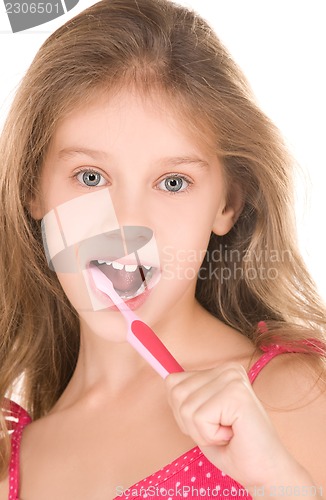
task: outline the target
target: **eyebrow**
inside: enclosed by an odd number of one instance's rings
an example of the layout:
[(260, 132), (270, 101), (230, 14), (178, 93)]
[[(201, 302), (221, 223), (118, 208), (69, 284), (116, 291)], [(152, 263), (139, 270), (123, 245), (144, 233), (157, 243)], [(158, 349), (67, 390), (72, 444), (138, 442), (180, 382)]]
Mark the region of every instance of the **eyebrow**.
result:
[(108, 156), (105, 152), (97, 150), (80, 147), (76, 146), (78, 147), (66, 148), (65, 148), (59, 151), (57, 155), (58, 159), (69, 159), (75, 156), (81, 155), (85, 155), (90, 157), (94, 159), (101, 159)]
[[(59, 151), (57, 155), (58, 159), (68, 160), (76, 156), (84, 155), (96, 160), (101, 160), (106, 159), (110, 156), (106, 152), (82, 147), (74, 147), (70, 148), (65, 148)], [(208, 161), (195, 155), (184, 155), (186, 156), (166, 157), (160, 158), (157, 163), (163, 166), (176, 166), (184, 164), (196, 165), (207, 168), (209, 165)]]

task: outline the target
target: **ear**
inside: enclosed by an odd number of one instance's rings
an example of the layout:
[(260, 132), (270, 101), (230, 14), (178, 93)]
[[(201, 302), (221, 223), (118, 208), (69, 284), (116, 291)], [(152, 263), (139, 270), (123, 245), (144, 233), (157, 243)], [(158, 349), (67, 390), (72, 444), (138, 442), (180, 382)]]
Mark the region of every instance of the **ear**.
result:
[(242, 190), (238, 184), (233, 184), (230, 188), (228, 199), (218, 212), (215, 219), (212, 230), (217, 236), (222, 236), (228, 233), (232, 228), (236, 222), (242, 211), (244, 206), (244, 198)]
[(29, 200), (27, 208), (29, 212), (33, 219), (37, 220), (41, 220), (43, 218), (44, 214), (44, 213), (40, 199), (41, 198), (37, 195), (33, 195), (33, 197)]

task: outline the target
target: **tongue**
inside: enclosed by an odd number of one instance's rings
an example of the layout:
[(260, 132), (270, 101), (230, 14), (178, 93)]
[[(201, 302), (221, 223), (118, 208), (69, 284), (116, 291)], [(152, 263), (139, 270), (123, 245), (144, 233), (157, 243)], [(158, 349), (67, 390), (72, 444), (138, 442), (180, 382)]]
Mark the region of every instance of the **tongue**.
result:
[(120, 292), (129, 294), (134, 293), (138, 290), (141, 285), (143, 281), (141, 272), (139, 267), (133, 272), (128, 272), (124, 270), (116, 270), (110, 265), (103, 264), (99, 266), (99, 269), (109, 278), (113, 285), (116, 290)]

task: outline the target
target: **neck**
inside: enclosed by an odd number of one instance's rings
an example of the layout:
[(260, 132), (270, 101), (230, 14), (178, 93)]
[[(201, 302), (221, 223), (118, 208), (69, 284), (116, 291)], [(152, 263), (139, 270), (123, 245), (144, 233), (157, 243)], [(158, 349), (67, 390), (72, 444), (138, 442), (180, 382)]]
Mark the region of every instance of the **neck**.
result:
[[(138, 393), (142, 387), (147, 387), (152, 384), (163, 386), (161, 378), (147, 362), (133, 348), (120, 331), (120, 337), (117, 341), (118, 334), (111, 334), (110, 341), (94, 333), (85, 322), (81, 321), (81, 343), (78, 361), (74, 374), (65, 391), (55, 406), (56, 409), (71, 405), (84, 398), (92, 404), (102, 404), (101, 400), (112, 401), (131, 393)], [(230, 328), (212, 316), (194, 300), (189, 307), (181, 309), (175, 306), (166, 317), (161, 321), (149, 323), (151, 327), (167, 348), (185, 370), (196, 370), (215, 366), (218, 361), (226, 361), (230, 355), (228, 346), (231, 342), (232, 356), (236, 353), (238, 342), (237, 338), (230, 339)], [(127, 327), (123, 319), (121, 318), (120, 330)], [(245, 349), (251, 352), (251, 347), (248, 340), (248, 345)], [(243, 354), (243, 346), (240, 353)]]
[[(152, 368), (133, 348), (125, 339), (121, 338), (117, 341), (111, 336), (112, 340), (107, 340), (91, 331), (87, 323), (81, 320), (81, 342), (79, 356), (74, 374), (65, 391), (56, 405), (56, 408), (63, 407), (91, 394), (106, 394), (105, 398), (117, 397), (139, 384), (140, 380), (160, 379), (159, 375)], [(163, 321), (151, 324), (152, 328), (181, 366), (186, 359), (187, 347), (195, 338), (197, 329), (193, 327), (198, 324), (198, 319), (202, 314), (201, 307), (195, 302), (187, 310), (177, 311), (173, 310)], [(122, 323), (122, 327), (127, 329), (126, 324)]]

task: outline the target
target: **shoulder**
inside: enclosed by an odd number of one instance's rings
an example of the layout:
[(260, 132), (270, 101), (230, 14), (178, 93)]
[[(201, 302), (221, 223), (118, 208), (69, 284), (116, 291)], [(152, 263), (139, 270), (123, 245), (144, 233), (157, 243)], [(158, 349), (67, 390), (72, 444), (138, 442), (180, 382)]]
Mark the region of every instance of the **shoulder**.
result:
[(283, 353), (276, 356), (270, 361), (266, 365), (261, 371), (253, 384), (254, 390), (261, 401), (271, 408), (287, 410), (294, 409), (302, 405), (312, 404), (315, 400), (324, 401), (326, 398), (326, 363), (314, 356), (309, 354), (291, 353)]
[(0, 500), (8, 500), (8, 492), (9, 488), (8, 481), (8, 475), (6, 478), (0, 481)]
[[(212, 334), (209, 340), (207, 340), (203, 346), (198, 346), (195, 352), (196, 354), (196, 362), (203, 360), (201, 366), (196, 366), (195, 369), (208, 369), (231, 363), (241, 364), (247, 372), (255, 359), (258, 359), (255, 355), (255, 348), (253, 344), (248, 338), (238, 331), (230, 327), (224, 325), (219, 328), (217, 336)], [(202, 352), (205, 355), (201, 358)]]
[(262, 369), (253, 385), (254, 390), (269, 416), (283, 443), (294, 457), (312, 476), (317, 485), (326, 488), (325, 477), (326, 443), (326, 372), (325, 365), (312, 355), (288, 353), (277, 356)]

